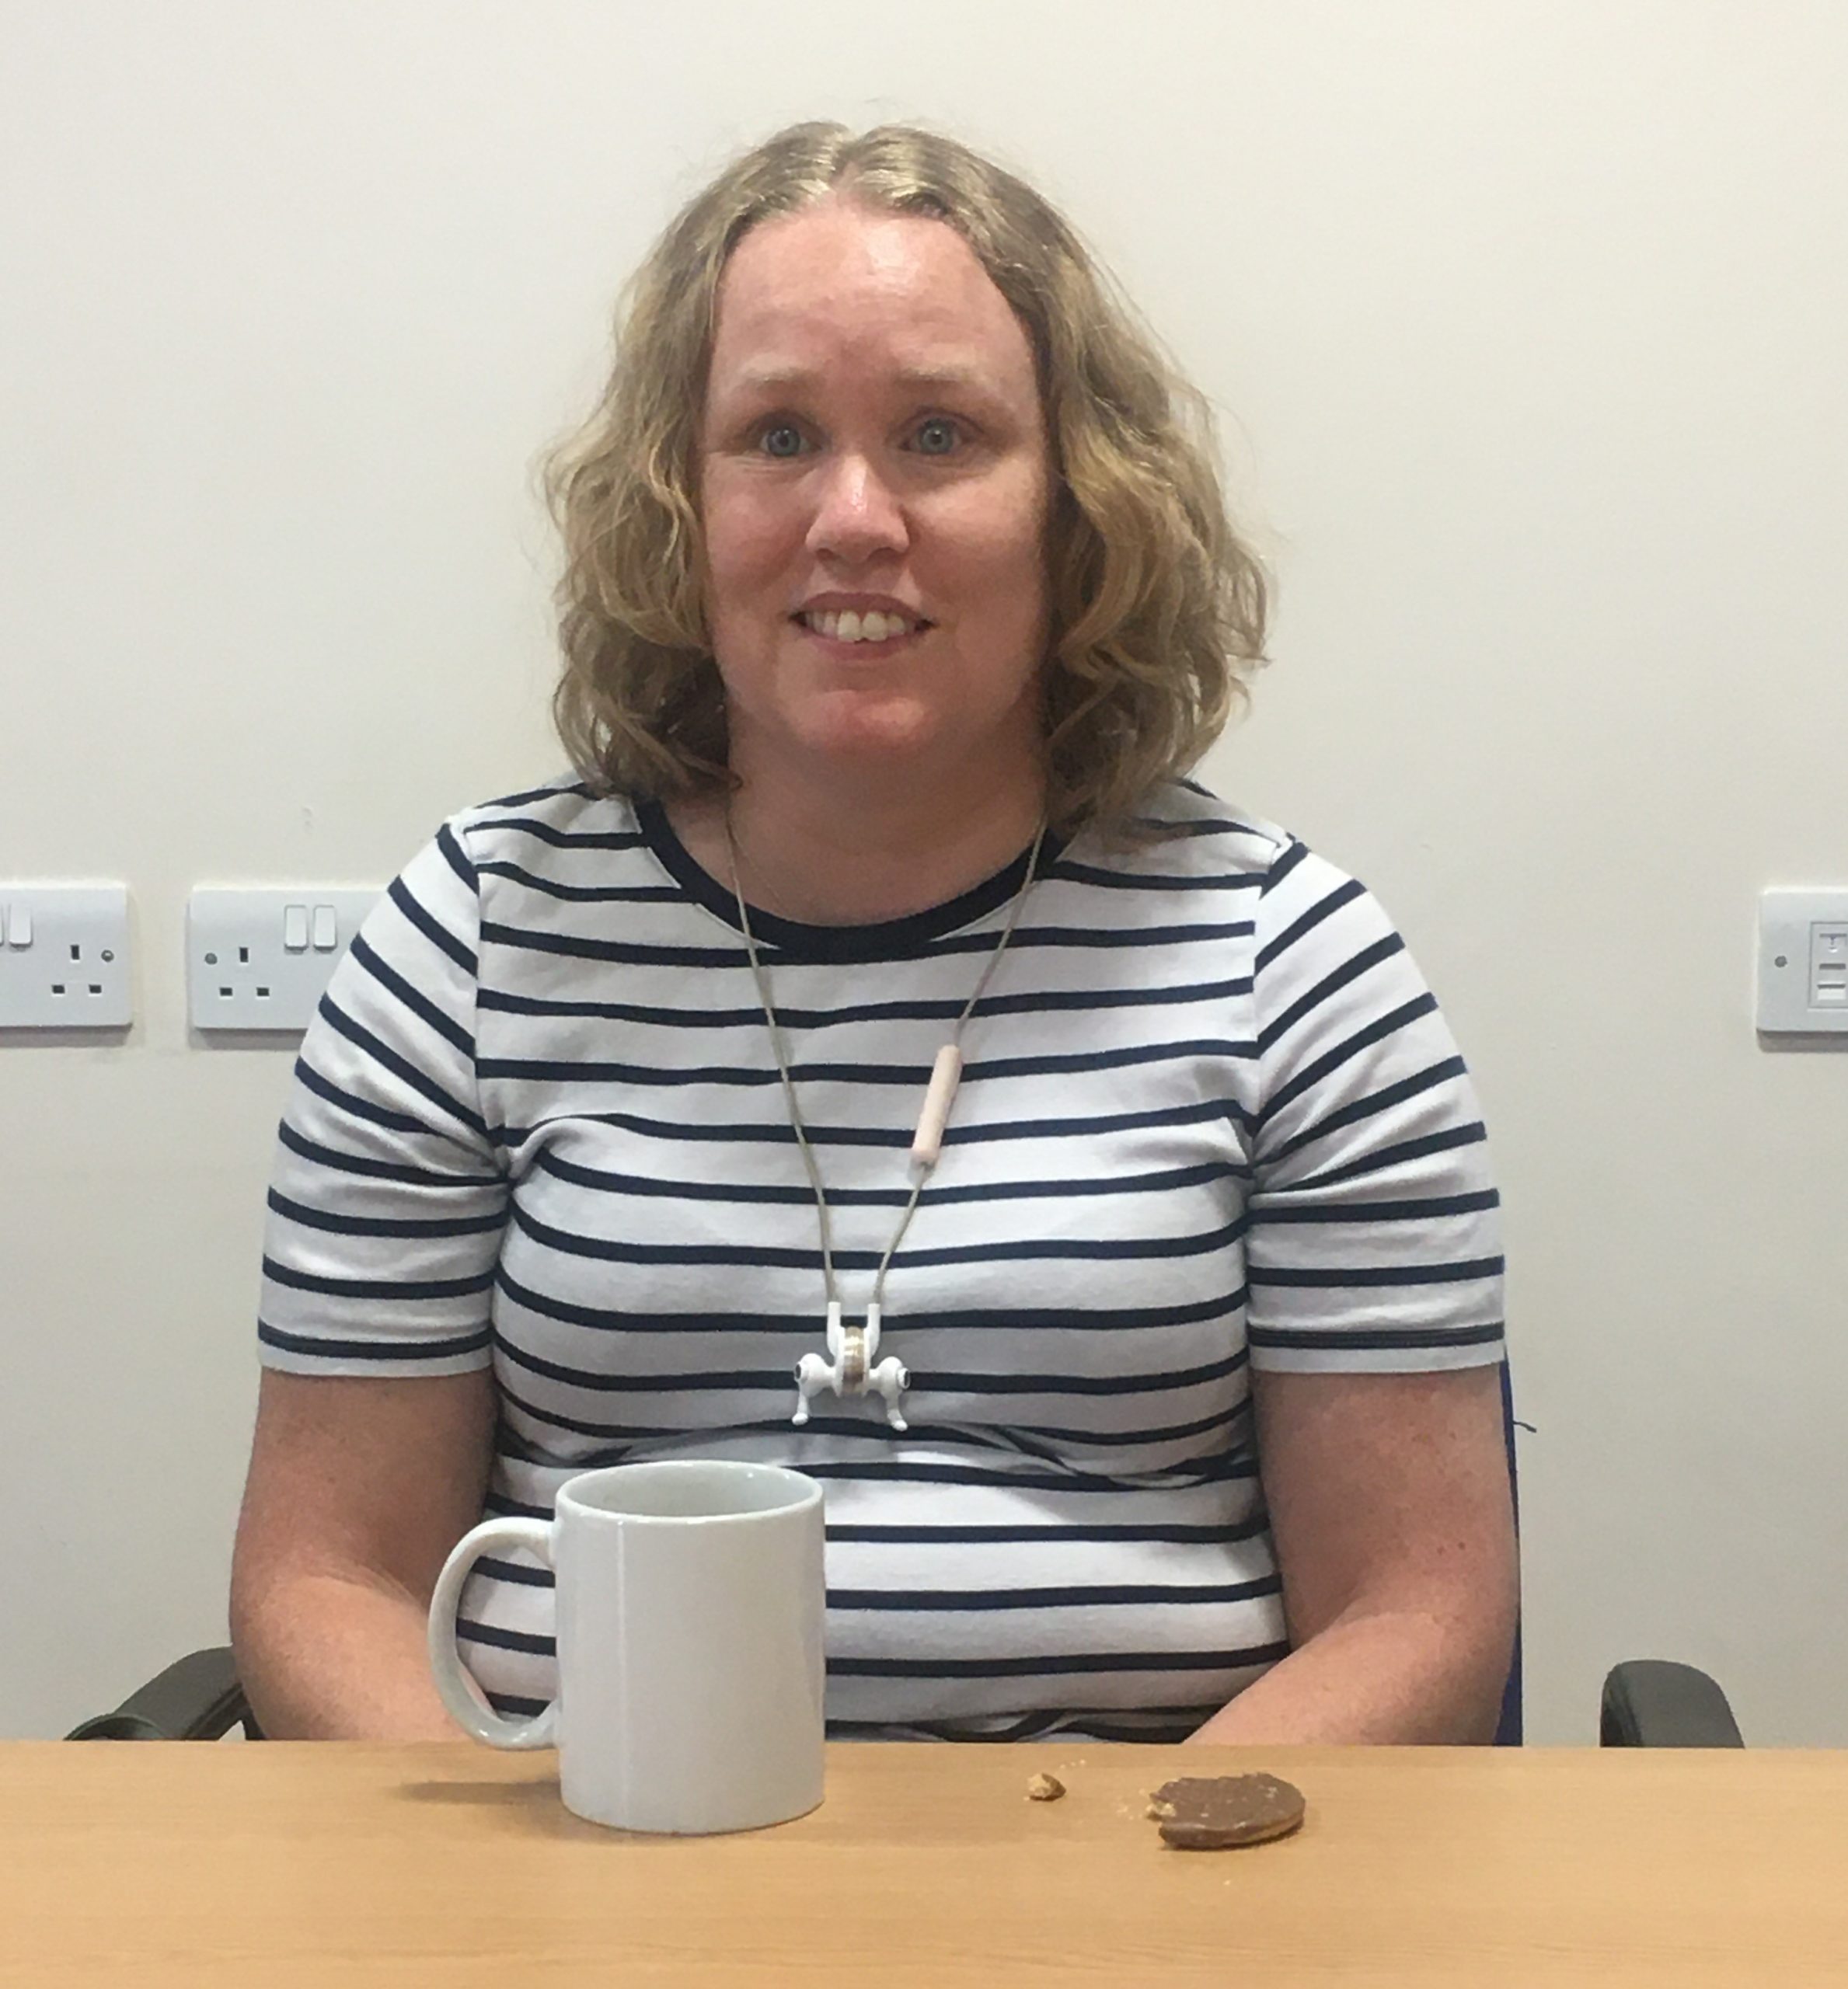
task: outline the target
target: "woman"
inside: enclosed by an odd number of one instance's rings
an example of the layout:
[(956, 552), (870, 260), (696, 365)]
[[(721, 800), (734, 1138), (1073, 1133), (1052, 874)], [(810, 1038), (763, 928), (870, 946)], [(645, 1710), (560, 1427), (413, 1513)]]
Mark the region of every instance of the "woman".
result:
[[(559, 719), (579, 776), (459, 814), (407, 868), (355, 942), (302, 1049), (270, 1195), (259, 1417), (233, 1577), (232, 1636), (256, 1718), (274, 1735), (454, 1736), (426, 1674), (423, 1611), (446, 1550), (484, 1511), (541, 1513), (574, 1470), (680, 1454), (787, 1462), (828, 1487), (830, 1729), (838, 1735), (1349, 1742), (1487, 1740), (1510, 1658), (1515, 1565), (1500, 1418), (1501, 1259), (1477, 1105), (1436, 1005), (1376, 901), (1295, 839), (1179, 779), (1218, 730), (1262, 646), (1263, 582), (1226, 521), (1209, 454), (1175, 412), (1205, 408), (1113, 299), (1069, 227), (1020, 180), (938, 135), (803, 124), (758, 147), (688, 205), (640, 271), (608, 391), (549, 482), (567, 550)], [(534, 1711), (553, 1690), (549, 1577), (525, 1557), (483, 1562), (463, 1598), (463, 1633), (483, 1695), (504, 1712)], [(923, 1099), (947, 1044), (964, 1060), (935, 1163)]]

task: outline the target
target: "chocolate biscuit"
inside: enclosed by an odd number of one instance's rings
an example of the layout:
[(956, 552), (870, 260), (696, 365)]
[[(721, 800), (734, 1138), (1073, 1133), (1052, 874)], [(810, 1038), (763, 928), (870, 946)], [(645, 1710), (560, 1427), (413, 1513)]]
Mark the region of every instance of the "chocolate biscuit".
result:
[(1170, 1847), (1185, 1849), (1212, 1849), (1257, 1844), (1288, 1834), (1302, 1826), (1306, 1807), (1303, 1796), (1293, 1785), (1265, 1772), (1217, 1778), (1183, 1778), (1163, 1785), (1152, 1793), (1147, 1816), (1159, 1823), (1161, 1839)]

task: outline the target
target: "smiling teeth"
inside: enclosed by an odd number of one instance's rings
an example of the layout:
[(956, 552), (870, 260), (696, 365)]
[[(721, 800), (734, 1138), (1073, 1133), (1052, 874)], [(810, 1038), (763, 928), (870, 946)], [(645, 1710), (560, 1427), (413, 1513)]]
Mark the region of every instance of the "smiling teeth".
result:
[(800, 618), (813, 630), (834, 639), (879, 641), (909, 632), (913, 625), (901, 617), (872, 610), (863, 615), (851, 611), (804, 614)]

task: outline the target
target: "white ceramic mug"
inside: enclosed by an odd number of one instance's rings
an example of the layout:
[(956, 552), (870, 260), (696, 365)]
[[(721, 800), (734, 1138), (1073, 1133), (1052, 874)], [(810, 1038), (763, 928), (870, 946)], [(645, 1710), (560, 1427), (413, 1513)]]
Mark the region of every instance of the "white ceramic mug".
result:
[[(479, 1740), (503, 1748), (559, 1748), (561, 1799), (579, 1817), (622, 1829), (689, 1834), (750, 1829), (786, 1820), (811, 1811), (822, 1800), (825, 1729), (825, 1535), (821, 1486), (792, 1469), (743, 1461), (674, 1460), (588, 1471), (564, 1481), (550, 1521), (504, 1517), (478, 1524), (452, 1550), (433, 1591), (427, 1633), (434, 1681), (452, 1716)], [(486, 1552), (518, 1548), (530, 1552), (554, 1571), (558, 1696), (532, 1719), (507, 1719), (483, 1708), (465, 1682), (455, 1635), (459, 1597), (476, 1560)]]

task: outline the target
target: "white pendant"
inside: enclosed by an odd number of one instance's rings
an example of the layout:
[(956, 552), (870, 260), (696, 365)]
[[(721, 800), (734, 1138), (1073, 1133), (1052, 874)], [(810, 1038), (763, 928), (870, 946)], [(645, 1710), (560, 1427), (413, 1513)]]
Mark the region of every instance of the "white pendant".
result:
[(880, 1307), (870, 1304), (864, 1326), (843, 1326), (840, 1301), (829, 1302), (826, 1325), (827, 1359), (813, 1353), (803, 1356), (795, 1371), (799, 1399), (791, 1420), (798, 1427), (809, 1421), (811, 1398), (825, 1390), (843, 1397), (876, 1392), (884, 1399), (888, 1424), (896, 1431), (908, 1428), (900, 1407), (900, 1399), (909, 1385), (908, 1372), (894, 1357), (875, 1364), (880, 1332)]

